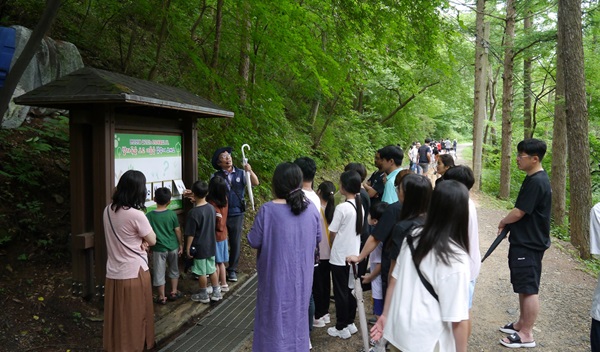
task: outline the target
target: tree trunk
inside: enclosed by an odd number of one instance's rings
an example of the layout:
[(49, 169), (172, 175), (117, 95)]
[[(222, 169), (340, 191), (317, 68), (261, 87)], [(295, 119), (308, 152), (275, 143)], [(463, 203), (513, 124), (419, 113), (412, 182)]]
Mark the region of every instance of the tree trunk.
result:
[[(532, 83), (531, 72), (532, 62), (531, 57), (528, 51), (526, 51), (523, 66), (523, 77), (524, 81), (523, 85), (524, 123), (524, 139), (532, 138), (533, 133), (532, 126)], [(524, 31), (526, 35), (531, 31), (532, 23), (532, 16), (531, 11), (528, 10), (524, 20)]]
[(504, 40), (504, 60), (502, 110), (502, 137), (501, 160), (500, 188), (499, 197), (502, 199), (508, 199), (510, 195), (510, 177), (512, 145), (512, 126), (513, 92), (513, 79), (514, 53), (513, 49), (515, 33), (515, 16), (516, 14), (514, 0), (507, 0), (507, 5), (506, 24)]
[(148, 80), (153, 81), (156, 76), (157, 71), (160, 60), (162, 48), (167, 36), (168, 16), (171, 0), (166, 0), (163, 6), (162, 22), (157, 43), (157, 46), (155, 58), (153, 65), (150, 71), (148, 76)]
[(213, 45), (213, 53), (210, 67), (215, 71), (218, 65), (218, 61), (220, 46), (221, 39), (222, 19), (224, 0), (217, 0), (217, 9), (215, 21), (215, 37)]
[(0, 91), (0, 127), (14, 92), (24, 72), (28, 66), (31, 60), (37, 51), (46, 33), (50, 28), (56, 17), (61, 4), (61, 0), (47, 0), (45, 9), (40, 20), (32, 32), (30, 37), (23, 50), (8, 73), (4, 86)]
[(247, 92), (250, 68), (250, 61), (251, 39), (250, 32), (251, 28), (250, 5), (247, 1), (244, 1), (242, 5), (243, 9), (241, 16), (241, 29), (240, 52), (240, 58), (238, 72), (241, 79), (240, 85), (238, 91), (240, 105), (245, 105), (247, 98)]
[(591, 206), (591, 177), (588, 132), (588, 116), (586, 100), (582, 30), (582, 23), (581, 0), (559, 0), (558, 21), (562, 36), (561, 57), (564, 70), (564, 80), (569, 169), (570, 201), (569, 217), (571, 242), (579, 251), (581, 258), (590, 258), (589, 231), (589, 213)]
[(484, 17), (485, 5), (485, 0), (477, 0), (476, 11), (476, 32), (475, 55), (475, 72), (474, 95), (473, 135), (473, 169), (475, 181), (473, 189), (478, 191), (481, 187), (482, 163), (483, 137), (483, 133), (485, 121), (486, 107), (486, 88), (487, 82), (486, 75), (486, 71), (487, 54), (484, 45), (487, 45), (485, 31)]
[(566, 189), (567, 167), (567, 155), (568, 147), (565, 104), (564, 97), (565, 92), (564, 83), (564, 72), (562, 58), (562, 50), (563, 40), (561, 36), (561, 30), (559, 25), (557, 36), (558, 36), (557, 45), (555, 102), (552, 145), (551, 185), (552, 187), (552, 217), (555, 224), (562, 225), (564, 224), (566, 213)]
[(314, 129), (314, 128), (320, 105), (320, 99), (316, 98), (315, 98), (312, 103), (309, 116), (309, 121), (312, 128)]

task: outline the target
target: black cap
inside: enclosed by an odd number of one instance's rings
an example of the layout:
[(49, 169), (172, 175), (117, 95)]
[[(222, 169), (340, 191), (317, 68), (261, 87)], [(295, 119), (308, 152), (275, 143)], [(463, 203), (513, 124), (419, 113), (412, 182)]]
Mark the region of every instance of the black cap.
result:
[(224, 152), (228, 152), (230, 155), (232, 151), (232, 147), (228, 146), (226, 147), (222, 147), (217, 149), (213, 154), (211, 162), (213, 166), (216, 170), (220, 170), (221, 169), (218, 164), (219, 156)]

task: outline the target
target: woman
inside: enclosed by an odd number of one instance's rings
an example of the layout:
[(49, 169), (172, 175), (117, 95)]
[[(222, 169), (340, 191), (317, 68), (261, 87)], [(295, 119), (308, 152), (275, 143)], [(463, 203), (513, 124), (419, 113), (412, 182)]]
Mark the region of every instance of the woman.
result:
[(404, 240), (389, 285), (383, 314), (371, 330), (372, 339), (378, 340), (383, 336), (394, 347), (393, 351), (401, 350), (405, 352), (418, 351), (453, 351), (466, 352), (468, 336), (468, 309), (470, 268), (468, 251), (469, 247), (468, 230), (468, 190), (460, 183), (450, 179), (441, 183), (433, 192), (425, 223), (422, 230), (416, 230)]
[(151, 280), (146, 249), (156, 243), (156, 236), (143, 211), (146, 195), (146, 178), (140, 171), (130, 170), (122, 174), (112, 198), (112, 203), (106, 207), (103, 216), (107, 253), (103, 341), (104, 349), (108, 351), (141, 351), (154, 347), (154, 316)]
[(455, 166), (454, 159), (451, 154), (441, 154), (438, 156), (436, 172), (441, 176), (437, 180), (436, 178), (435, 185), (437, 186), (440, 182), (444, 180), (444, 175), (447, 170)]
[(250, 246), (257, 249), (258, 290), (255, 317), (253, 347), (253, 351), (301, 351), (305, 352), (309, 350), (309, 338), (308, 309), (313, 280), (315, 249), (321, 238), (322, 225), (319, 211), (314, 206), (310, 206), (301, 189), (302, 183), (302, 171), (297, 165), (290, 163), (282, 163), (276, 167), (272, 182), (275, 199), (265, 204), (260, 208), (247, 238)]

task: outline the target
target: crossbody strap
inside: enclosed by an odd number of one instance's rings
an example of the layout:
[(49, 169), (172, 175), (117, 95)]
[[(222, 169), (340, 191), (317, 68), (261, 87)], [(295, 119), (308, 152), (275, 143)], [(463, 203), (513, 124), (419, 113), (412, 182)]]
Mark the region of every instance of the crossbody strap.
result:
[(412, 234), (411, 236), (410, 234), (406, 236), (407, 243), (410, 249), (412, 259), (418, 274), (421, 281), (430, 294), (439, 302), (439, 299), (432, 285), (429, 283), (420, 270), (419, 267), (415, 261), (414, 254), (415, 250), (414, 248)]
[(106, 209), (106, 211), (107, 217), (113, 233), (119, 242), (126, 248), (132, 252), (136, 254), (145, 261), (148, 266), (148, 262), (146, 258), (145, 258), (139, 253), (128, 246), (120, 239), (115, 230), (113, 226), (109, 211), (109, 207), (111, 206), (107, 206)]
[(238, 198), (241, 204), (243, 201), (243, 200), (241, 196), (237, 193), (232, 184), (229, 180), (227, 174), (226, 174), (223, 172), (221, 177), (225, 179), (229, 186), (229, 189), (234, 192), (234, 193)]

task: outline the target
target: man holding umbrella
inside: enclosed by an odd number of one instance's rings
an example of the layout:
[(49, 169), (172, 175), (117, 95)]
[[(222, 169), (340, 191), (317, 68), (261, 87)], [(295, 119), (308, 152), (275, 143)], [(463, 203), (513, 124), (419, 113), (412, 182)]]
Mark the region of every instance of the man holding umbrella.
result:
[(548, 175), (544, 170), (541, 163), (546, 151), (546, 143), (537, 139), (527, 139), (520, 142), (517, 147), (518, 153), (516, 159), (518, 168), (528, 174), (523, 182), (513, 209), (500, 222), (498, 226), (499, 233), (508, 225), (510, 229), (509, 240), (510, 244), (508, 258), (511, 280), (514, 292), (519, 294), (520, 314), (518, 321), (501, 327), (500, 331), (509, 334), (506, 338), (499, 340), (501, 344), (509, 348), (530, 347), (536, 346), (533, 336), (533, 327), (539, 311), (539, 302), (538, 293), (542, 269), (542, 260), (545, 250), (549, 248), (550, 242), (551, 189)]
[(213, 176), (223, 177), (227, 182), (229, 191), (228, 196), (228, 215), (226, 224), (228, 233), (228, 239), (230, 247), (229, 264), (227, 271), (227, 281), (237, 282), (237, 268), (240, 256), (241, 238), (241, 233), (243, 225), (244, 215), (246, 209), (244, 197), (246, 182), (245, 172), (250, 173), (251, 186), (257, 186), (259, 181), (256, 175), (252, 170), (251, 165), (247, 163), (244, 165), (244, 169), (239, 169), (233, 166), (232, 158), (231, 154), (232, 148), (228, 146), (217, 149), (213, 154), (211, 162), (216, 171)]

